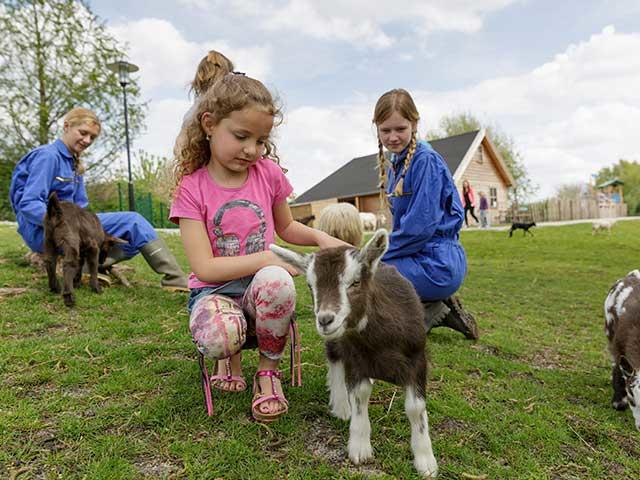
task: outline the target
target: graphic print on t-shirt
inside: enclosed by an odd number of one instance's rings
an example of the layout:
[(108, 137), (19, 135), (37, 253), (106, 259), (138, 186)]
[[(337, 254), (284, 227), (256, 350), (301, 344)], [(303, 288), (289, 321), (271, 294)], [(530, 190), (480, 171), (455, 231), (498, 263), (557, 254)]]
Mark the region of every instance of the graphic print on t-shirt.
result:
[[(241, 252), (241, 235), (237, 230), (244, 230), (248, 224), (250, 229), (246, 237), (244, 252), (248, 254), (260, 252), (265, 249), (265, 240), (266, 224), (264, 211), (257, 204), (245, 199), (239, 199), (230, 201), (222, 205), (216, 212), (213, 219), (213, 232), (216, 237), (216, 243), (217, 255), (222, 256), (238, 256)], [(235, 217), (238, 216), (238, 221), (230, 222), (236, 227), (233, 232), (224, 231), (222, 226), (223, 218)], [(243, 221), (247, 211), (251, 211), (251, 218)]]

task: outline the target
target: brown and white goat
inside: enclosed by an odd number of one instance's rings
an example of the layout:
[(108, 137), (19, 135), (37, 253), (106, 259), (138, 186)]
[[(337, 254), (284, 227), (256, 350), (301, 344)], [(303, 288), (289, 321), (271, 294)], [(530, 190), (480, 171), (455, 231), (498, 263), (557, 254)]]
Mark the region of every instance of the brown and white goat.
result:
[(393, 267), (381, 263), (380, 259), (388, 248), (388, 232), (379, 229), (369, 242), (360, 250), (347, 247), (329, 248), (305, 256), (274, 245), (270, 249), (282, 259), (304, 273), (312, 293), (317, 331), (326, 343), (331, 414), (345, 420), (350, 418), (348, 453), (352, 463), (359, 464), (372, 458), (368, 404), (374, 378), (405, 387), (405, 411), (411, 425), (411, 443), (415, 468), (424, 477), (436, 477), (437, 463), (432, 451), (426, 408), (426, 392), (427, 364), (425, 352), (427, 331), (425, 325), (423, 307), (412, 285)]
[(640, 270), (635, 270), (616, 282), (610, 290), (604, 303), (605, 317), (605, 330), (608, 340), (608, 346), (612, 359), (613, 366), (612, 373), (613, 399), (612, 406), (618, 410), (624, 410), (630, 405), (634, 417), (636, 428), (640, 430)]
[(90, 277), (89, 284), (95, 292), (100, 293), (101, 289), (98, 280), (98, 264), (103, 262), (110, 248), (117, 243), (128, 243), (125, 241), (107, 234), (104, 230), (97, 216), (93, 213), (80, 207), (72, 202), (60, 201), (55, 191), (48, 197), (47, 212), (44, 218), (44, 254), (49, 286), (50, 290), (55, 293), (60, 293), (60, 286), (56, 276), (56, 270), (58, 255), (63, 253), (63, 288), (62, 292), (65, 305), (71, 307), (75, 304), (74, 287), (79, 286), (81, 278), (84, 261), (87, 261)]

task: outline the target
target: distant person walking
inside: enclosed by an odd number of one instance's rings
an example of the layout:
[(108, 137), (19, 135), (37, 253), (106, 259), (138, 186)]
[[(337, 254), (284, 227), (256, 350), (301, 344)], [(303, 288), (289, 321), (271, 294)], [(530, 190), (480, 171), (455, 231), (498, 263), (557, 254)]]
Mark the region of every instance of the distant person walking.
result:
[(463, 192), (462, 198), (464, 210), (464, 216), (465, 224), (468, 228), (469, 225), (467, 212), (468, 214), (469, 211), (474, 220), (478, 223), (479, 221), (474, 212), (475, 204), (474, 191), (467, 180), (463, 180)]
[(479, 204), (479, 208), (481, 228), (488, 228), (489, 226), (488, 214), (489, 204), (488, 200), (484, 192), (479, 192), (480, 200)]

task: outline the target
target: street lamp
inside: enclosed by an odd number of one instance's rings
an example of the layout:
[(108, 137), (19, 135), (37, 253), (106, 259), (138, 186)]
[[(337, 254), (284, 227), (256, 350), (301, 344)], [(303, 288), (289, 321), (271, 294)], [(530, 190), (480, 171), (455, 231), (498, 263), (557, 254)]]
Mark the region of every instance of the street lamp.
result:
[(126, 86), (129, 82), (129, 74), (138, 71), (140, 67), (122, 60), (107, 65), (108, 69), (118, 74), (119, 82), (123, 89), (125, 124), (125, 130), (127, 154), (128, 176), (128, 186), (129, 208), (130, 211), (135, 211), (135, 203), (134, 190), (132, 178), (129, 138), (128, 113), (126, 90)]

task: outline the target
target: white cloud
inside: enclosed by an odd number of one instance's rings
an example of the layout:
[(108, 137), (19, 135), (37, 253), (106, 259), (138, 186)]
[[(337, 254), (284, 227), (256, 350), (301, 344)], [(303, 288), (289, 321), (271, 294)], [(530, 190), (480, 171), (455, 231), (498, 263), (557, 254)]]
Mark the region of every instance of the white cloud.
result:
[(412, 30), (412, 34), (423, 36), (436, 31), (455, 31), (467, 33), (477, 32), (482, 28), (484, 16), (516, 2), (518, 0), (423, 0), (418, 2), (414, 0), (351, 0), (347, 2), (340, 0), (325, 0), (321, 2), (310, 0), (226, 0), (222, 2), (214, 2), (217, 7), (231, 7), (233, 13), (239, 17), (255, 16), (261, 19), (259, 26), (269, 31), (296, 32), (314, 38), (324, 40), (337, 40), (350, 43), (360, 47), (387, 48), (393, 45), (397, 39), (393, 32), (393, 27), (404, 23), (403, 31)]
[(171, 156), (174, 141), (178, 134), (181, 126), (183, 117), (189, 108), (191, 104), (188, 100), (166, 99), (160, 101), (150, 102), (147, 117), (147, 122), (148, 128), (145, 134), (135, 141), (131, 149), (136, 151), (140, 149), (152, 154), (162, 156)]
[[(470, 112), (488, 122), (496, 124), (514, 140), (535, 183), (540, 185), (540, 196), (551, 195), (559, 184), (588, 180), (590, 174), (623, 158), (640, 160), (640, 147), (637, 141), (637, 127), (640, 123), (640, 50), (640, 33), (619, 33), (609, 26), (581, 42), (570, 45), (547, 62), (520, 75), (493, 78), (462, 89), (445, 91), (411, 90), (422, 116), (421, 134), (434, 127), (443, 115), (460, 112)], [(280, 129), (277, 142), (283, 163), (290, 170), (289, 177), (297, 193), (302, 193), (352, 158), (376, 152), (377, 144), (370, 121), (374, 104), (380, 92), (374, 94), (364, 91), (351, 93), (351, 100), (322, 107), (298, 105), (286, 113), (285, 123)], [(189, 42), (167, 22), (148, 19), (119, 26), (119, 36), (136, 40), (131, 60), (141, 64), (141, 79), (148, 91), (167, 85), (182, 86), (188, 82), (198, 61), (206, 50), (214, 46)], [(183, 115), (189, 106), (185, 95), (184, 100), (168, 99), (150, 103), (149, 133), (136, 142), (153, 153), (169, 155)], [(258, 79), (268, 77), (267, 60), (271, 52), (266, 46), (255, 55), (253, 50), (231, 49), (226, 45), (218, 48)], [(486, 9), (502, 7), (507, 2), (483, 3)], [(464, 2), (455, 2), (452, 8), (462, 8)], [(269, 20), (269, 4), (265, 12), (265, 22)]]
[[(468, 88), (448, 92), (412, 91), (422, 118), (421, 130), (434, 128), (443, 115), (462, 112), (469, 112), (491, 123), (497, 123), (502, 130), (513, 138), (535, 183), (540, 185), (539, 197), (551, 195), (559, 184), (588, 181), (590, 174), (615, 163), (621, 158), (640, 160), (637, 127), (640, 123), (640, 64), (640, 34), (616, 33), (614, 27), (607, 27), (585, 41), (571, 46), (547, 63), (522, 75), (491, 79)], [(287, 130), (282, 136), (282, 151), (287, 153), (296, 192), (301, 193), (353, 157), (374, 153), (376, 148), (375, 137), (369, 127), (371, 114), (376, 97), (356, 102), (348, 107), (336, 107), (319, 110), (301, 108), (291, 113)], [(303, 170), (305, 175), (297, 176), (297, 170)]]
[(219, 50), (229, 57), (251, 76), (262, 79), (269, 79), (271, 50), (269, 46), (241, 48), (230, 45), (225, 41), (213, 39), (209, 41), (197, 43), (188, 41), (169, 21), (153, 18), (142, 19), (116, 25), (110, 28), (111, 33), (119, 40), (128, 44), (129, 60), (140, 67), (140, 77), (144, 96), (152, 95), (154, 89), (178, 87), (187, 90), (189, 82), (193, 79), (196, 67), (203, 56), (211, 49)]

